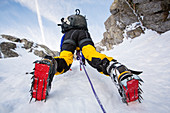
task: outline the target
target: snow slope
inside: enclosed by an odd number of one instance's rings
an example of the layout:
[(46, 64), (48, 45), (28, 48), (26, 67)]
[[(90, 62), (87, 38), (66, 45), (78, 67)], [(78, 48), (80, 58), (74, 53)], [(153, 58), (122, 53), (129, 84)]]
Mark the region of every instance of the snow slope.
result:
[[(144, 100), (140, 105), (138, 102), (133, 102), (129, 104), (129, 106), (121, 102), (120, 97), (115, 86), (112, 82), (110, 78), (99, 73), (94, 69), (88, 65), (86, 67), (88, 73), (90, 77), (96, 91), (107, 113), (169, 113), (170, 111), (170, 95), (169, 97), (170, 89), (170, 44), (169, 46), (170, 40), (170, 31), (160, 35), (152, 31), (148, 30), (146, 33), (135, 39), (131, 40), (127, 39), (121, 44), (115, 47), (114, 50), (105, 52), (104, 53), (110, 56), (112, 56), (120, 62), (126, 65), (128, 68), (136, 70), (143, 70), (144, 73), (141, 76), (145, 83), (141, 86), (144, 92), (143, 96)], [(79, 71), (79, 62), (75, 60), (72, 66), (72, 70), (62, 75), (55, 76), (54, 80), (52, 84), (52, 89), (50, 93), (49, 97), (46, 102), (36, 102), (32, 101), (29, 105), (30, 93), (29, 93), (31, 82), (31, 75), (27, 75), (24, 73), (32, 71), (33, 67), (32, 62), (40, 58), (36, 57), (31, 53), (23, 53), (20, 51), (23, 57), (4, 59), (0, 59), (0, 113), (48, 113), (102, 113), (102, 112), (93, 94), (88, 81), (85, 75), (84, 71)]]

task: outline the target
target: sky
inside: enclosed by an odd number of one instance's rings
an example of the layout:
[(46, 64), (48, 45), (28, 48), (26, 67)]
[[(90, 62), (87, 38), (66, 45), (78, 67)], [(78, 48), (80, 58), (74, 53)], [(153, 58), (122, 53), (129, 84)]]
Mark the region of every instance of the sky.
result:
[[(41, 18), (38, 19), (37, 13), (36, 0), (0, 0), (0, 34), (5, 34), (15, 36), (21, 38), (25, 38), (38, 43), (47, 45), (50, 49), (57, 50), (59, 50), (60, 41), (63, 34), (61, 33), (61, 29), (56, 25), (62, 22), (60, 22), (60, 21), (62, 17), (66, 17), (70, 15), (75, 14), (75, 9), (80, 9), (80, 13), (87, 18), (88, 28), (92, 38), (95, 43), (100, 42), (103, 37), (103, 33), (105, 32), (105, 28), (104, 23), (111, 14), (110, 13), (110, 7), (113, 1), (114, 0), (37, 0), (37, 5), (39, 10), (39, 14)], [(45, 38), (43, 42), (42, 30)], [(42, 27), (40, 29), (39, 23), (42, 23)]]

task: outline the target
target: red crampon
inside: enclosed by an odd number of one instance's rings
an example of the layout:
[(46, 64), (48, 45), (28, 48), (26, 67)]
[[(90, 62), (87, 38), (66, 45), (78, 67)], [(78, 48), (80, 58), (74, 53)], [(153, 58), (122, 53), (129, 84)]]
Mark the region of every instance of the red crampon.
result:
[(141, 85), (140, 81), (143, 82), (136, 74), (135, 77), (136, 75), (135, 79), (133, 74), (133, 77), (130, 77), (120, 82), (119, 87), (120, 85), (120, 89), (119, 92), (122, 97), (122, 101), (127, 104), (130, 102), (138, 100), (141, 104), (141, 99), (143, 99), (141, 95), (142, 91), (143, 92), (139, 86), (140, 83)]
[(31, 96), (30, 103), (32, 99), (32, 98), (36, 98), (34, 99), (39, 101), (44, 100), (46, 101), (50, 88), (50, 84), (49, 86), (50, 81), (51, 67), (50, 68), (51, 64), (49, 61), (45, 61), (45, 60), (43, 61), (38, 61), (34, 62), (35, 64), (35, 69), (33, 74), (34, 74), (32, 78), (33, 79), (31, 88), (30, 92), (31, 90)]

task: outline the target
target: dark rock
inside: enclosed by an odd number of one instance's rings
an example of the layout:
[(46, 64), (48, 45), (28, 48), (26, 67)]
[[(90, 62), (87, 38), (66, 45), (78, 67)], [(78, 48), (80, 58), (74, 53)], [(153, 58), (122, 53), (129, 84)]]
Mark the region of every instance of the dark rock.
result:
[(19, 56), (16, 52), (12, 51), (16, 48), (16, 44), (9, 42), (2, 42), (0, 45), (1, 50), (2, 54), (3, 52), (4, 58), (13, 57), (18, 57)]
[(169, 21), (154, 23), (156, 24), (145, 25), (146, 27), (155, 31), (156, 31), (161, 34), (162, 33), (166, 32), (166, 31), (170, 30), (170, 20), (167, 20)]
[(118, 13), (119, 11), (119, 7), (118, 0), (114, 0), (114, 1), (110, 7), (110, 11), (112, 15), (114, 15)]
[(29, 49), (33, 46), (33, 42), (29, 41), (26, 39), (21, 39), (21, 43), (24, 43), (24, 47), (22, 48)]
[(3, 42), (0, 44), (1, 50), (14, 49), (16, 48), (16, 44), (9, 42)]
[(8, 35), (2, 35), (1, 34), (2, 38), (4, 38), (10, 41), (15, 42), (20, 42), (22, 41), (18, 38)]
[(113, 15), (117, 14), (119, 11), (119, 9), (114, 9), (110, 11), (112, 14)]
[(161, 1), (157, 1), (159, 2), (150, 2), (143, 4), (138, 5), (138, 7), (136, 9), (139, 15), (144, 15), (145, 16), (151, 14), (155, 14), (153, 13), (159, 12), (163, 10), (162, 6), (163, 2)]
[(140, 27), (139, 27), (135, 29), (127, 32), (127, 36), (132, 39), (141, 35), (141, 33), (144, 33), (142, 28)]
[(133, 0), (133, 3), (136, 4), (146, 3), (152, 1), (150, 0)]
[(39, 46), (45, 50), (47, 54), (54, 57), (54, 56), (58, 56), (58, 52), (55, 52), (51, 50), (46, 46), (44, 45), (40, 45), (39, 43)]
[(164, 20), (163, 16), (164, 14), (163, 13), (159, 13), (159, 14), (150, 15), (146, 16), (144, 16), (142, 21), (144, 26), (147, 25), (154, 24), (158, 22), (163, 22), (163, 18)]
[(38, 51), (40, 50), (34, 50), (34, 54), (37, 56), (42, 57), (44, 57), (48, 54), (45, 54), (42, 50)]
[(117, 24), (116, 23), (115, 19), (113, 15), (112, 15), (105, 21), (104, 25), (105, 23), (105, 27), (106, 31), (108, 31), (112, 25), (113, 26)]
[[(19, 56), (17, 52), (13, 51), (17, 48), (17, 44), (19, 44), (18, 48), (19, 47), (20, 48), (21, 43), (23, 43), (23, 47), (21, 48), (29, 50), (29, 52), (33, 52), (36, 56), (43, 57), (47, 55), (47, 54), (53, 57), (56, 56), (60, 55), (59, 54), (59, 52), (58, 51), (54, 51), (50, 50), (47, 46), (43, 45), (37, 44), (31, 41), (29, 41), (26, 39), (21, 39), (21, 40), (18, 38), (8, 35), (2, 35), (2, 38), (4, 38), (10, 41), (8, 42), (4, 42), (0, 43), (0, 58), (4, 57), (5, 58), (11, 57), (15, 57)], [(42, 50), (37, 50), (40, 49)]]
[(122, 8), (121, 12), (120, 10), (120, 16), (119, 14), (120, 20), (119, 21), (123, 23), (125, 26), (126, 24), (126, 26), (138, 21), (138, 19), (134, 13), (133, 12), (133, 11), (126, 2), (120, 2), (121, 4), (120, 8), (121, 6)]

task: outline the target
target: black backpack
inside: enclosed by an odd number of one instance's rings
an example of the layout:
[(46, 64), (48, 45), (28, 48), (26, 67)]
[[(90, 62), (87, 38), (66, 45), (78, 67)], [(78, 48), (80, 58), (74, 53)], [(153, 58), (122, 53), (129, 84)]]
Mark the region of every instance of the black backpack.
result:
[(62, 24), (58, 24), (59, 27), (60, 25), (62, 29), (62, 33), (64, 33), (72, 29), (79, 29), (88, 30), (87, 25), (86, 19), (85, 16), (80, 15), (80, 10), (78, 9), (74, 10), (76, 11), (76, 14), (75, 15), (71, 15), (66, 18), (62, 18), (61, 20)]

